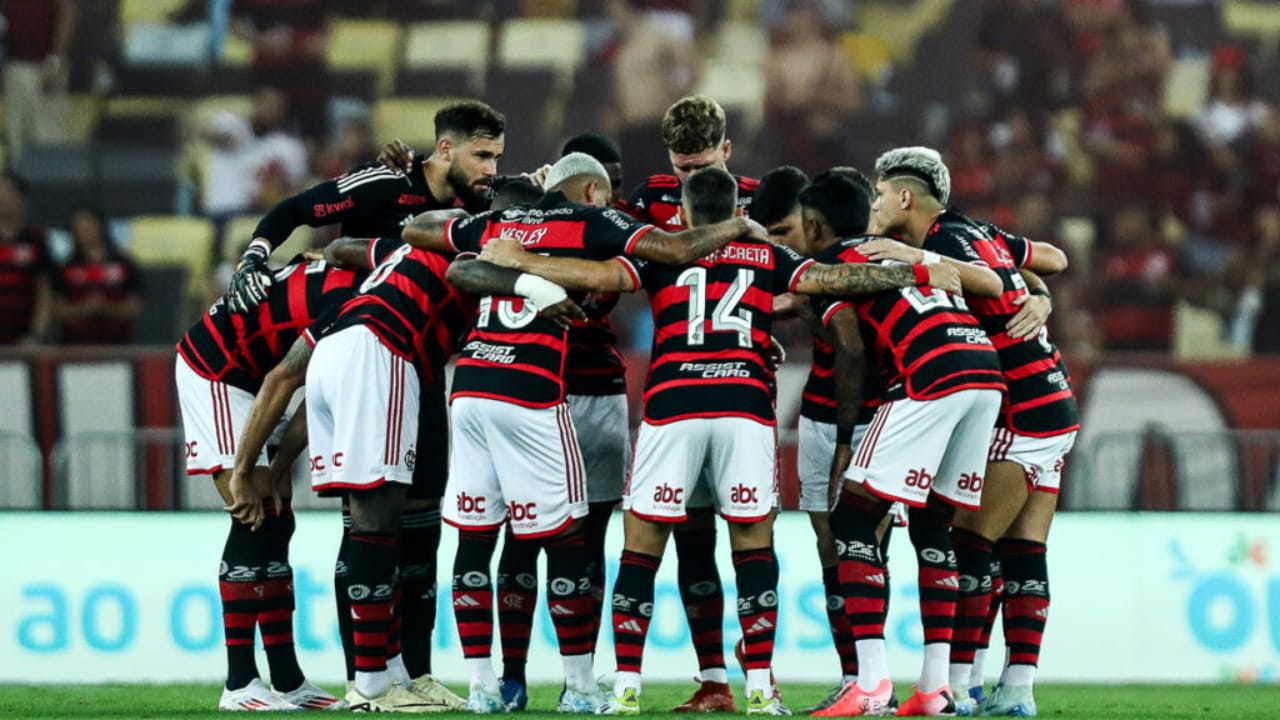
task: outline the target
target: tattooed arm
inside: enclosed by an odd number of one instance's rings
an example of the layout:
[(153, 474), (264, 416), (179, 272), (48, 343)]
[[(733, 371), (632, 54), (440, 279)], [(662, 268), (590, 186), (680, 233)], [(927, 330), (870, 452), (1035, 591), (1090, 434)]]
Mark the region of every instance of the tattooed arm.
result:
[(722, 247), (737, 238), (748, 235), (767, 241), (767, 232), (761, 238), (758, 224), (752, 223), (744, 218), (735, 217), (724, 221), (688, 229), (677, 233), (667, 233), (657, 229), (651, 230), (637, 239), (629, 254), (664, 265), (683, 265), (703, 257)]
[[(794, 286), (796, 292), (813, 295), (855, 296), (873, 294), (889, 290), (919, 285), (913, 265), (894, 265), (851, 264), (831, 265), (815, 263), (807, 267)], [(927, 269), (929, 286), (959, 294), (958, 271), (949, 263), (939, 263), (922, 266)]]

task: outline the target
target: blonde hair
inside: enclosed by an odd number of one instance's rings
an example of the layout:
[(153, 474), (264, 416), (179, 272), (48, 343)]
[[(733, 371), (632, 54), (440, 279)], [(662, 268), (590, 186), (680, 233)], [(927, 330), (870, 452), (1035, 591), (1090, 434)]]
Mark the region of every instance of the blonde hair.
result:
[(665, 114), (662, 123), (662, 134), (664, 143), (670, 151), (686, 155), (699, 153), (715, 147), (724, 140), (726, 131), (726, 117), (723, 108), (712, 98), (702, 95), (693, 95), (681, 99), (672, 105)]
[(931, 148), (920, 146), (894, 148), (879, 157), (875, 164), (875, 171), (881, 180), (890, 181), (906, 179), (914, 180), (927, 188), (929, 193), (943, 205), (947, 204), (951, 190), (951, 181), (949, 171), (938, 151)]

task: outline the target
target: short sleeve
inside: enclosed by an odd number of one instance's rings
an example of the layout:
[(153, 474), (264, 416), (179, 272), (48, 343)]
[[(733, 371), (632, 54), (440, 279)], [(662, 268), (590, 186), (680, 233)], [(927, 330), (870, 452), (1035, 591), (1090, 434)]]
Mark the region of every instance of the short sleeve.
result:
[(814, 264), (813, 260), (804, 257), (787, 247), (779, 245), (773, 245), (775, 259), (774, 266), (774, 281), (773, 286), (775, 294), (779, 294), (783, 292), (794, 292), (796, 284), (805, 271)]
[(828, 326), (831, 318), (841, 309), (847, 307), (854, 308), (854, 303), (850, 300), (838, 297), (828, 296), (810, 296), (809, 301), (810, 305), (815, 315), (820, 321), (824, 328)]
[(630, 253), (641, 236), (654, 229), (654, 226), (636, 219), (616, 209), (594, 210), (585, 216), (585, 246), (592, 255), (606, 258)]
[(634, 284), (637, 289), (644, 287), (646, 277), (651, 274), (649, 269), (653, 264), (641, 258), (627, 255), (619, 255), (612, 259), (613, 262), (617, 262), (622, 265), (632, 278)]
[(926, 237), (922, 249), (934, 252), (942, 256), (966, 262), (987, 265), (972, 243), (967, 238), (956, 232), (940, 231)]
[(489, 220), (492, 213), (488, 212), (463, 218), (453, 218), (447, 221), (444, 228), (445, 239), (456, 252), (463, 253), (479, 253), (489, 225)]
[(997, 230), (997, 237), (1004, 242), (1012, 257), (1015, 265), (1020, 268), (1024, 267), (1031, 261), (1032, 251), (1032, 246), (1030, 241), (1025, 237), (1012, 233), (1001, 230)]
[(376, 238), (370, 241), (367, 251), (370, 269), (375, 268), (381, 264), (403, 244), (401, 240), (394, 238)]

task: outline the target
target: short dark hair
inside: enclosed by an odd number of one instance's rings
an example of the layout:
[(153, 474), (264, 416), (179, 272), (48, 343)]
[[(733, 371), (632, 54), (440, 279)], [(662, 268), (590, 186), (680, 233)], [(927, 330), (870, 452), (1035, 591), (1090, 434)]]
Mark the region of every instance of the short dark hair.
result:
[(713, 167), (709, 167), (695, 171), (682, 183), (682, 199), (691, 215), (691, 224), (699, 225), (717, 222), (733, 217), (737, 207), (737, 180), (725, 170)]
[(542, 199), (544, 195), (544, 191), (525, 178), (518, 176), (507, 176), (494, 181), (492, 187), (492, 201), (490, 206), (491, 210), (501, 210), (514, 206), (534, 203)]
[(858, 183), (846, 175), (828, 171), (815, 178), (811, 184), (800, 193), (799, 201), (802, 207), (817, 211), (840, 237), (847, 237), (866, 233), (870, 214), (870, 197)]
[(724, 109), (714, 100), (702, 94), (682, 98), (667, 109), (661, 124), (663, 142), (670, 151), (686, 155), (700, 153), (713, 148), (724, 140), (726, 131), (726, 119)]
[(468, 139), (481, 138), (498, 138), (505, 133), (505, 117), (486, 103), (474, 100), (468, 100), (450, 104), (439, 110), (434, 117), (435, 130), (437, 139), (447, 134), (459, 135)]
[(604, 135), (586, 133), (577, 135), (566, 141), (561, 151), (561, 157), (574, 152), (580, 152), (591, 156), (603, 164), (622, 163), (621, 150), (615, 141)]
[(799, 194), (810, 182), (808, 176), (799, 168), (792, 166), (782, 166), (770, 170), (761, 177), (757, 188), (753, 194), (750, 212), (752, 219), (766, 226), (779, 222), (797, 210)]
[(835, 166), (826, 171), (832, 174), (847, 177), (856, 183), (864, 192), (868, 198), (873, 198), (876, 194), (873, 183), (870, 180), (861, 170), (850, 166)]

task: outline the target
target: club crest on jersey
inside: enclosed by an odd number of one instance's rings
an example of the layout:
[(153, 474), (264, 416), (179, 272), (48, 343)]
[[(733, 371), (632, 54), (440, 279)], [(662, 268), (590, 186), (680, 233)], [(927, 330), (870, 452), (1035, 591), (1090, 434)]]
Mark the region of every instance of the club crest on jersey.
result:
[(404, 464), (407, 470), (411, 472), (414, 470), (416, 462), (416, 453), (414, 449), (410, 448), (406, 452), (404, 456)]
[(498, 237), (505, 238), (513, 238), (520, 242), (522, 246), (533, 245), (538, 244), (545, 236), (547, 232), (547, 228), (543, 227), (539, 227), (535, 229), (530, 229), (514, 227), (506, 227), (501, 229)]

